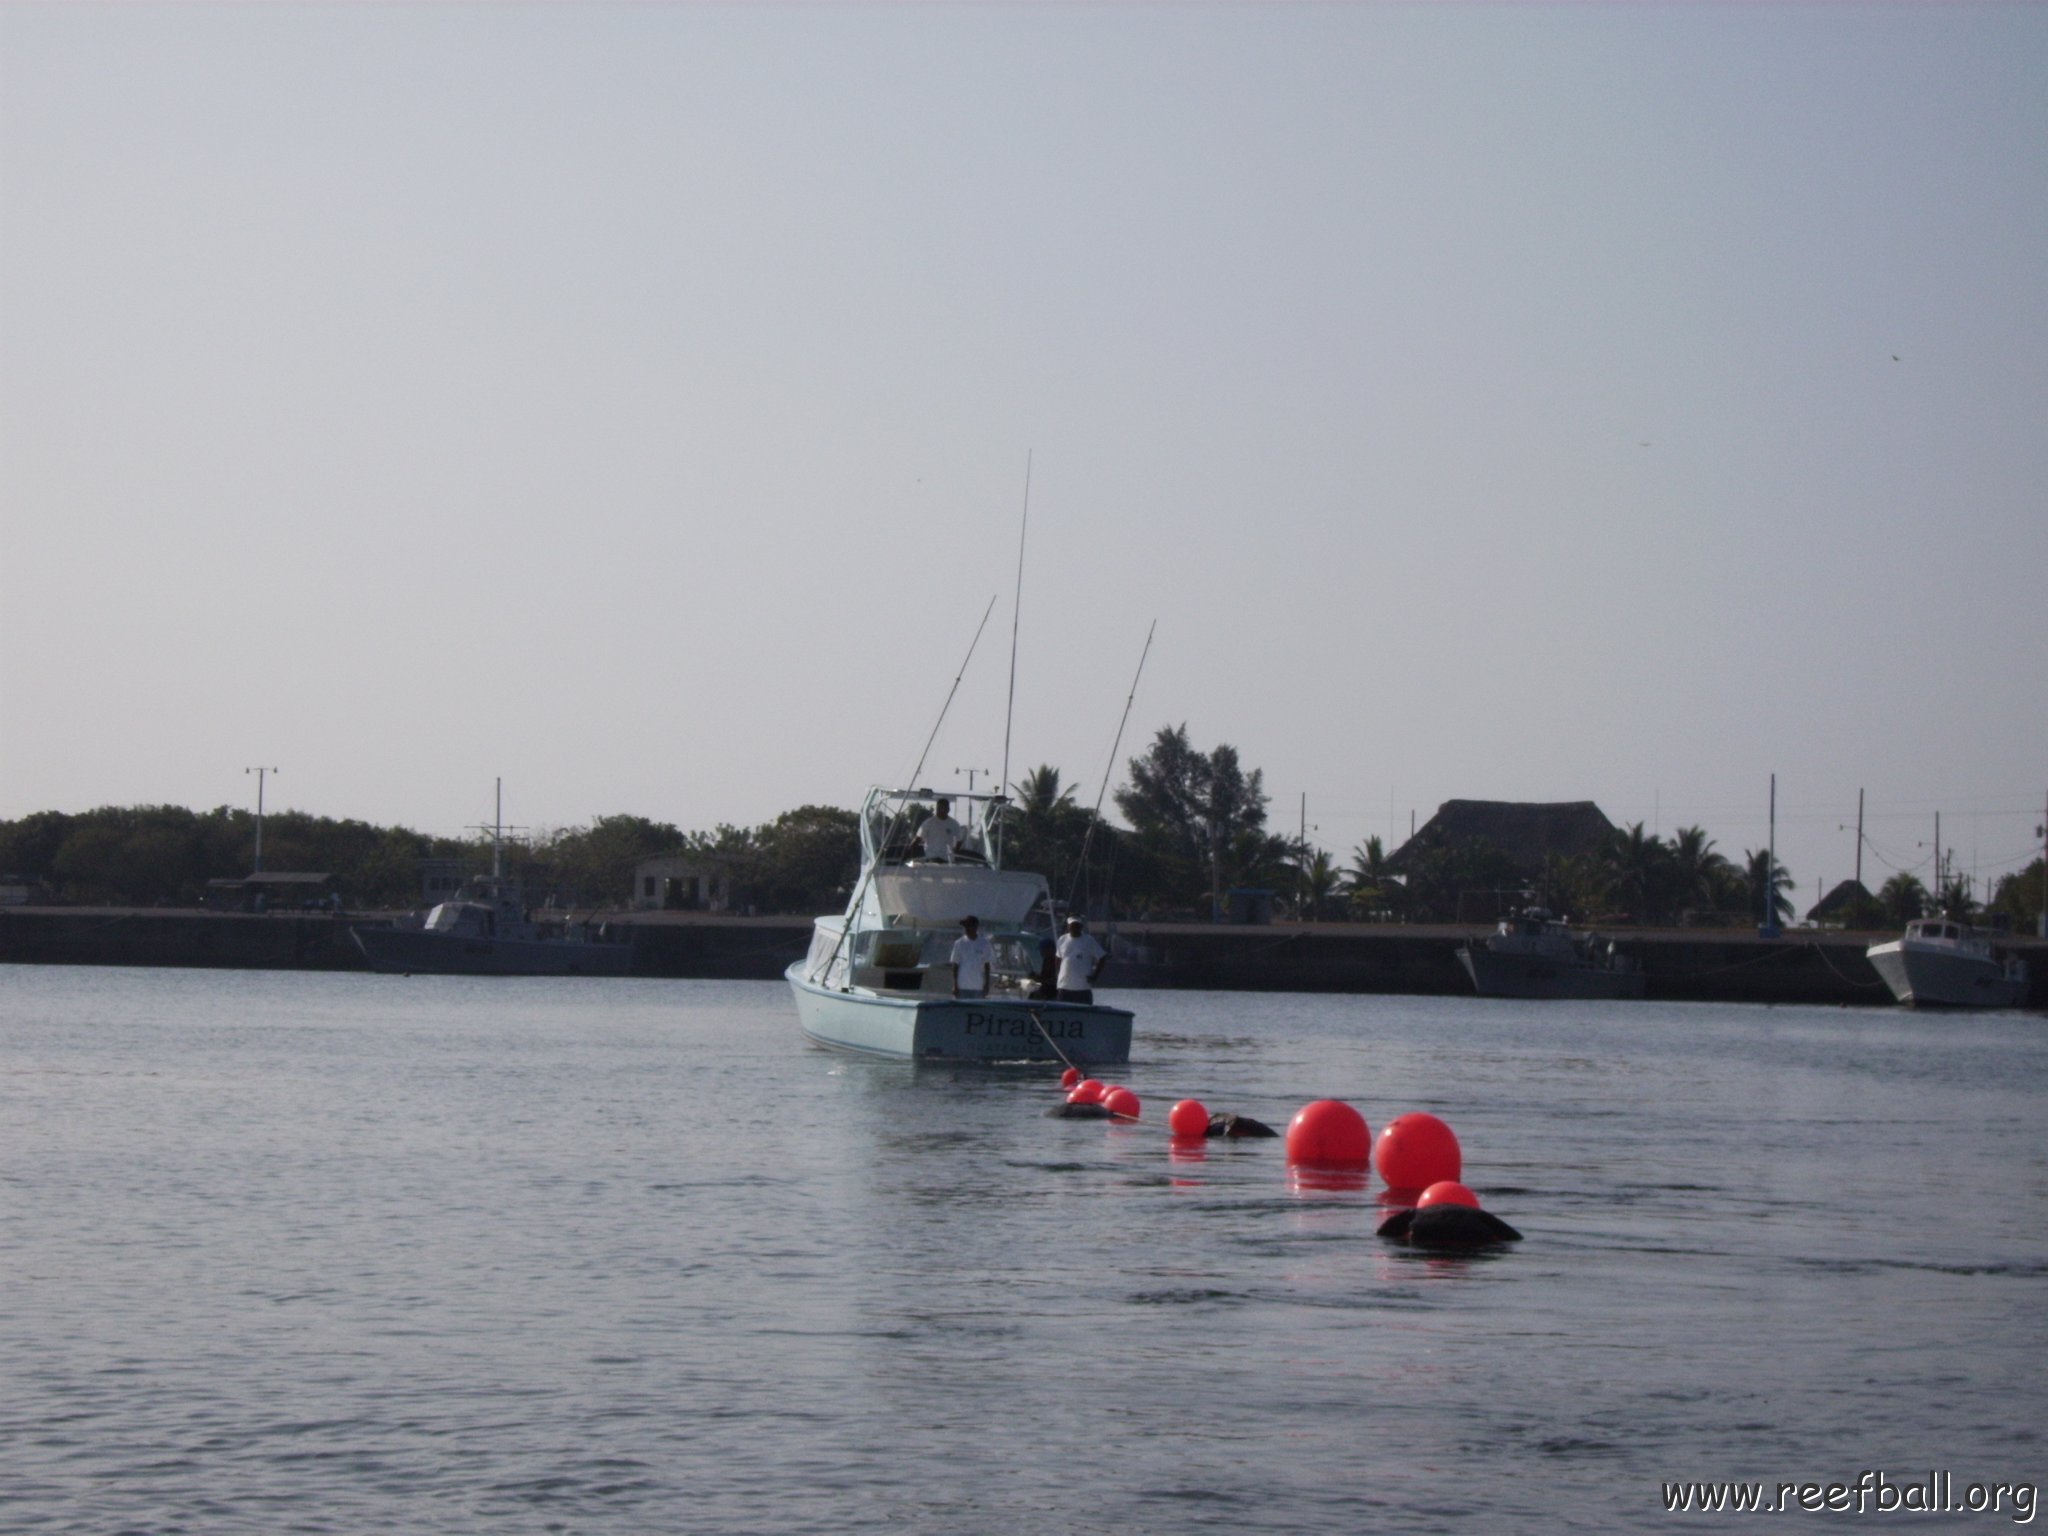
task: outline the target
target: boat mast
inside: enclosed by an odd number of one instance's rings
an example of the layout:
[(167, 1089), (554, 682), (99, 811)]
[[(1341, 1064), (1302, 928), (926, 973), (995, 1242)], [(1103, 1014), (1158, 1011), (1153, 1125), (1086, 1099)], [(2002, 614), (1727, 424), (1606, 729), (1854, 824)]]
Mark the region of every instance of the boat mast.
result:
[(502, 776), (494, 780), (495, 789), (493, 835), (493, 881), (502, 880)]

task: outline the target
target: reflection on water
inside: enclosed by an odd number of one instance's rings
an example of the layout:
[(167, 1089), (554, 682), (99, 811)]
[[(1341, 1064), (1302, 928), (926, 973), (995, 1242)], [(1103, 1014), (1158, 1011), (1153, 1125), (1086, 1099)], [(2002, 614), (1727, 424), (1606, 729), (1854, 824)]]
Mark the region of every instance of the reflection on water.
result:
[[(1049, 1073), (913, 1070), (806, 1049), (780, 986), (623, 981), (540, 982), (13, 968), (0, 973), (1, 1525), (48, 1531), (1043, 1530), (1098, 1524), (1309, 1531), (1499, 1523), (1635, 1530), (1659, 1518), (1665, 1479), (1853, 1477), (1865, 1466), (2005, 1479), (2038, 1475), (2048, 1238), (2040, 1018), (1928, 1019), (1899, 1012), (1144, 993), (1129, 1084), (1147, 1104), (1139, 1125), (1052, 1119)], [(1446, 1257), (1380, 1242), (1380, 1190), (1287, 1176), (1280, 1141), (1172, 1143), (1164, 1111), (1183, 1096), (1276, 1125), (1323, 1096), (1354, 1103), (1375, 1127), (1410, 1108), (1444, 1116), (1465, 1143), (1465, 1182), (1526, 1235), (1512, 1251)]]

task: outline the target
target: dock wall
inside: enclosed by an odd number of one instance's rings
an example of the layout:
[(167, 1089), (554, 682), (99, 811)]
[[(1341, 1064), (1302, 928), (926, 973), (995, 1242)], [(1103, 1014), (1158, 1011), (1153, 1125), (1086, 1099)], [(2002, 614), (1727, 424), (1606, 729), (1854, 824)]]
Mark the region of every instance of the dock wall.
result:
[[(1102, 977), (1105, 987), (1450, 995), (1467, 995), (1472, 989), (1456, 958), (1456, 949), (1481, 931), (1471, 927), (1331, 924), (1239, 926), (1131, 923), (1115, 929), (1117, 957)], [(340, 970), (365, 968), (348, 932), (351, 925), (389, 921), (389, 915), (227, 914), (188, 909), (0, 908), (0, 963)], [(1642, 966), (1651, 999), (1829, 1004), (1886, 1004), (1889, 995), (1863, 955), (1878, 934), (1795, 931), (1771, 941), (1743, 931), (1617, 930), (1609, 935)], [(812, 929), (808, 919), (695, 913), (648, 913), (617, 916), (634, 934), (636, 975), (675, 978), (774, 979), (806, 952)], [(2048, 943), (2029, 938), (2010, 943), (2030, 964), (2032, 1008), (2048, 1007)]]

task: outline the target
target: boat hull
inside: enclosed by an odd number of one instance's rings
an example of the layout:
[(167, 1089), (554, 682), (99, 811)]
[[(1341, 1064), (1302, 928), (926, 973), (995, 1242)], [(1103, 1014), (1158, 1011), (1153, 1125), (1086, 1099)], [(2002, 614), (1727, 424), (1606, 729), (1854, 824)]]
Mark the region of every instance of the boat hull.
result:
[(2013, 976), (1997, 960), (1975, 955), (1909, 948), (1897, 940), (1869, 948), (1866, 957), (1899, 1002), (1912, 1007), (1999, 1009), (2023, 1005), (2029, 984), (2024, 976)]
[(624, 976), (631, 973), (633, 952), (631, 944), (553, 939), (503, 939), (463, 936), (418, 929), (354, 928), (350, 933), (372, 970), (384, 974), (442, 974), (516, 976)]
[(1023, 1002), (1012, 998), (976, 999), (893, 997), (858, 990), (840, 991), (817, 986), (804, 978), (802, 961), (786, 972), (805, 1036), (818, 1045), (880, 1058), (936, 1062), (1068, 1062), (1077, 1066), (1119, 1065), (1128, 1062), (1134, 1014), (1130, 1011), (1097, 1004)]
[(1523, 999), (1638, 999), (1644, 996), (1647, 976), (1639, 970), (1606, 969), (1534, 954), (1503, 954), (1479, 944), (1462, 946), (1457, 955), (1479, 995)]

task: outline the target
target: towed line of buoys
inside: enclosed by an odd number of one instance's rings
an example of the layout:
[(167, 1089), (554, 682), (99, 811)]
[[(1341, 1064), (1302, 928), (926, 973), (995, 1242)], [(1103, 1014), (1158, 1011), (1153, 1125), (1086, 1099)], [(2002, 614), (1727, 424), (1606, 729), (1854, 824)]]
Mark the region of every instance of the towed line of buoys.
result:
[[(1399, 1208), (1378, 1227), (1378, 1236), (1417, 1247), (1442, 1250), (1477, 1248), (1521, 1240), (1521, 1233), (1483, 1209), (1477, 1196), (1462, 1182), (1463, 1152), (1453, 1129), (1437, 1116), (1423, 1112), (1402, 1113), (1386, 1124), (1376, 1140), (1362, 1113), (1339, 1099), (1318, 1099), (1298, 1110), (1285, 1131), (1287, 1173), (1297, 1188), (1313, 1190), (1362, 1190), (1375, 1170), (1387, 1185), (1379, 1201)], [(1130, 1089), (1086, 1077), (1070, 1066), (1060, 1079), (1066, 1100), (1049, 1113), (1060, 1117), (1136, 1121), (1141, 1118), (1141, 1100)], [(1166, 1119), (1171, 1143), (1177, 1148), (1214, 1137), (1273, 1137), (1279, 1134), (1259, 1121), (1229, 1113), (1212, 1113), (1200, 1100), (1177, 1100)]]

